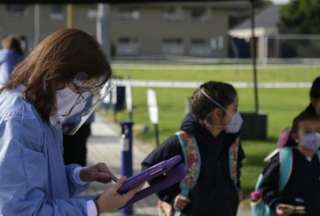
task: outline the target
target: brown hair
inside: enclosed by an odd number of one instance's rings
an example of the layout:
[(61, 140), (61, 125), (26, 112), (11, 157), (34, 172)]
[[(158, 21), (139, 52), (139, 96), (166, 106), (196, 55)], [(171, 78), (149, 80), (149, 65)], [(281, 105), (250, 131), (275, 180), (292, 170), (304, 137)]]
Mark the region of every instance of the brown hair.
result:
[(289, 138), (286, 144), (286, 146), (297, 146), (298, 144), (295, 140), (294, 138), (298, 133), (301, 123), (307, 121), (320, 121), (320, 118), (316, 113), (309, 110), (307, 110), (301, 113), (293, 120), (291, 129)]
[(215, 108), (221, 108), (215, 103), (214, 103), (207, 98), (201, 91), (201, 89), (210, 97), (224, 108), (227, 109), (227, 105), (228, 106), (233, 103), (235, 98), (237, 95), (237, 93), (234, 87), (228, 83), (212, 81), (208, 81), (200, 86), (200, 88), (196, 90), (193, 94), (191, 98), (191, 109), (192, 113), (196, 116), (197, 119), (201, 120), (205, 120), (210, 112)]
[(3, 39), (2, 38), (1, 44), (3, 48), (7, 49), (12, 50), (20, 54), (21, 55), (25, 54), (23, 53), (23, 49), (22, 49), (20, 41), (17, 37), (13, 35), (10, 35), (8, 36)]
[[(15, 69), (11, 80), (7, 83), (3, 89), (12, 89), (22, 84), (27, 88), (24, 91), (24, 95), (27, 100), (31, 102), (44, 120), (49, 121), (49, 117), (56, 109), (56, 103), (55, 94), (59, 84), (69, 84), (78, 75), (82, 73), (88, 75), (82, 80), (89, 81), (93, 81), (94, 87), (98, 87), (105, 83), (111, 76), (111, 68), (104, 54), (96, 40), (88, 34), (80, 30), (74, 29), (64, 29), (55, 32), (44, 39)], [(102, 78), (101, 82), (97, 84), (97, 80)]]

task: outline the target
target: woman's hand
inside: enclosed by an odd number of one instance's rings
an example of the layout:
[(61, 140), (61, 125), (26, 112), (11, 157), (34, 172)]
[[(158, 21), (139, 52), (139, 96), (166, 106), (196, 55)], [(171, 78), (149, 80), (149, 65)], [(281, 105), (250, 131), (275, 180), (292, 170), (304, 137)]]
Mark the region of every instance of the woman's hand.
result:
[(190, 202), (190, 201), (187, 197), (180, 195), (176, 196), (176, 197), (174, 201), (174, 209), (183, 210)]
[(99, 197), (95, 202), (99, 213), (107, 212), (111, 212), (116, 210), (122, 207), (139, 191), (141, 187), (140, 186), (131, 190), (128, 192), (124, 194), (120, 194), (117, 192), (122, 185), (126, 180), (126, 177), (121, 177), (116, 183), (102, 193)]
[(92, 166), (81, 169), (80, 174), (80, 179), (83, 181), (88, 182), (97, 181), (103, 183), (107, 183), (111, 181), (111, 180), (116, 181), (118, 180), (118, 178), (114, 176), (105, 163), (97, 163), (97, 164)]
[(289, 216), (293, 214), (295, 210), (295, 207), (291, 205), (283, 204), (279, 204), (278, 206), (277, 204), (276, 210), (276, 214), (279, 216)]

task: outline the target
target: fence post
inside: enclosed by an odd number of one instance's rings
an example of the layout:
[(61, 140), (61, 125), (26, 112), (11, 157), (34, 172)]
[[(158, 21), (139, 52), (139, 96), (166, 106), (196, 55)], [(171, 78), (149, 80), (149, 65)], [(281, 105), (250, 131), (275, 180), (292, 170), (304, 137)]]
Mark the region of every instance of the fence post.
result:
[[(121, 175), (124, 176), (128, 177), (132, 176), (133, 172), (132, 161), (132, 151), (133, 139), (133, 135), (132, 131), (133, 123), (132, 121), (124, 121), (120, 123), (121, 125), (121, 131), (122, 135), (121, 142), (122, 146), (121, 155)], [(133, 205), (128, 206), (128, 207), (121, 209), (121, 211), (124, 215), (129, 216), (134, 215)]]

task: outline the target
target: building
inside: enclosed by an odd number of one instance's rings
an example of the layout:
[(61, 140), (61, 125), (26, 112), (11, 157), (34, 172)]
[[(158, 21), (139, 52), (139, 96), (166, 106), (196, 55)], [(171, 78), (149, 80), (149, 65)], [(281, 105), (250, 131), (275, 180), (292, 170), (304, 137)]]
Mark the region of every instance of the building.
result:
[[(274, 41), (270, 40), (270, 38), (274, 38), (278, 36), (279, 32), (279, 28), (278, 28), (280, 21), (280, 6), (271, 4), (263, 10), (258, 13), (255, 18), (255, 33), (257, 49), (257, 58), (262, 61), (270, 56), (275, 56), (274, 52), (272, 49)], [(244, 20), (244, 22), (233, 28), (229, 31), (229, 35), (235, 38), (243, 39), (249, 43), (251, 36), (251, 23), (250, 19)], [(240, 49), (240, 47), (237, 48)]]
[[(112, 54), (118, 57), (141, 57), (188, 56), (222, 58), (228, 57), (229, 47), (229, 40), (228, 31), (233, 25), (249, 15), (250, 5), (246, 2), (187, 3), (151, 3), (110, 6), (108, 18)], [(12, 33), (20, 35), (25, 35), (31, 48), (35, 43), (35, 39), (38, 31), (40, 40), (55, 30), (66, 27), (66, 5), (38, 5), (38, 9), (35, 5), (0, 5), (0, 36)], [(73, 27), (82, 29), (96, 37), (97, 4), (73, 5)], [(37, 10), (40, 18), (37, 19)]]

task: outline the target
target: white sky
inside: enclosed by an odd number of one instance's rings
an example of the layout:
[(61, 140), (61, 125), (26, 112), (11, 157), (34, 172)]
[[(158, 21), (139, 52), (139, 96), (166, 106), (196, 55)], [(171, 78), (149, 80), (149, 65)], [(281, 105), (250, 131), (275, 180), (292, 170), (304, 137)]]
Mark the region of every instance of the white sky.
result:
[(288, 0), (270, 0), (277, 4), (280, 4), (287, 3), (290, 1)]

